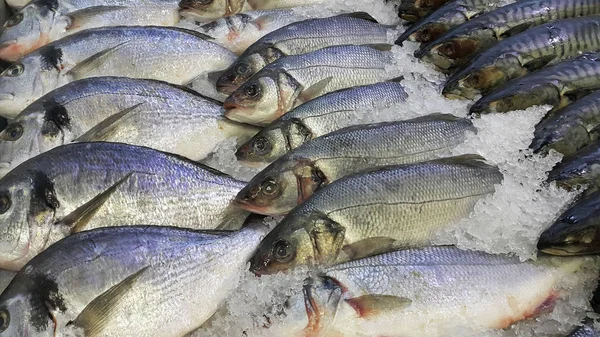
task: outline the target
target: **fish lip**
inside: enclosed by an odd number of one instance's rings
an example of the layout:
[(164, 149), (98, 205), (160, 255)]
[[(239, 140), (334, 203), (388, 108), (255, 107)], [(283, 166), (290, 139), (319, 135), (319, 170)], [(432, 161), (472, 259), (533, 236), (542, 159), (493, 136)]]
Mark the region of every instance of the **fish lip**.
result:
[(262, 215), (270, 216), (274, 215), (278, 215), (280, 214), (266, 213), (266, 207), (261, 207), (250, 203), (244, 199), (240, 199), (236, 198), (233, 200), (233, 204), (238, 207), (246, 211)]
[(4, 48), (5, 48), (17, 43), (18, 42), (17, 39), (11, 39), (13, 40), (8, 40), (1, 43), (0, 44), (0, 50)]

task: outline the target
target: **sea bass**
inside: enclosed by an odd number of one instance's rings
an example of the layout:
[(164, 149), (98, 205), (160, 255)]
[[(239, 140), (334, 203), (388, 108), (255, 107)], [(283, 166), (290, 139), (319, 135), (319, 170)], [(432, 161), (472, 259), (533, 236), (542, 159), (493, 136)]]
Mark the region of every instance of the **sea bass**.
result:
[(293, 268), (299, 265), (329, 265), (388, 251), (392, 249), (427, 246), (440, 230), (468, 215), (479, 200), (495, 191), (495, 185), (501, 183), (503, 176), (496, 167), (485, 164), (480, 156), (466, 155), (427, 162), (381, 168), (344, 177), (319, 190), (309, 199), (292, 210), (263, 240), (251, 262), (251, 270), (258, 274), (271, 274)]
[[(234, 233), (204, 232), (172, 227), (137, 226), (104, 228), (79, 233), (58, 242), (36, 257), (21, 270), (10, 285), (0, 296), (0, 336), (55, 336), (76, 335), (114, 337), (138, 336), (181, 337), (197, 328), (212, 316), (237, 285), (249, 258), (261, 238), (268, 230), (261, 224), (252, 224)], [(198, 285), (205, 287), (205, 291), (198, 291)]]
[[(382, 336), (399, 337), (486, 336), (485, 332), (507, 328), (514, 323), (552, 311), (555, 301), (567, 292), (561, 287), (564, 278), (585, 268), (585, 264), (595, 264), (594, 258), (573, 257), (569, 258), (539, 257), (537, 261), (521, 262), (518, 258), (505, 255), (493, 255), (482, 252), (464, 251), (454, 247), (447, 246), (397, 251), (346, 263), (329, 268), (305, 280), (303, 289), (287, 302), (286, 317), (279, 326), (275, 325), (272, 329), (281, 331), (273, 335), (286, 336)], [(581, 277), (590, 280), (593, 276), (589, 273)]]
[(325, 0), (181, 0), (179, 4), (181, 16), (190, 17), (199, 20), (210, 20), (229, 16), (243, 12), (274, 9), (289, 8), (317, 4), (325, 2)]
[(305, 54), (284, 57), (268, 65), (253, 76), (227, 98), (223, 105), (226, 110), (225, 115), (232, 120), (261, 126), (266, 125), (298, 105), (330, 92), (355, 86), (373, 84), (393, 77), (388, 68), (393, 62), (391, 52), (378, 50), (367, 46), (346, 45), (325, 48)]
[(245, 184), (213, 169), (177, 156), (142, 147), (113, 143), (74, 143), (55, 148), (31, 159), (18, 166), (0, 180), (0, 268), (15, 270), (21, 267), (34, 256), (58, 240), (75, 232), (101, 227), (138, 224), (157, 225), (170, 225), (197, 229), (238, 228), (248, 214), (229, 204)]
[(405, 121), (378, 123), (348, 127), (312, 140), (277, 160), (255, 176), (240, 192), (236, 198), (237, 204), (242, 208), (251, 212), (267, 215), (286, 214), (299, 204), (307, 199), (317, 190), (347, 175), (382, 166), (411, 163), (433, 159), (447, 153), (466, 139), (467, 133), (477, 131), (470, 120), (459, 118), (452, 115), (433, 114)]
[(161, 80), (176, 84), (186, 84), (203, 74), (220, 71), (228, 67), (235, 59), (235, 54), (223, 47), (206, 40), (207, 37), (197, 32), (177, 28), (151, 27), (113, 27), (89, 29), (58, 40), (27, 55), (14, 63), (0, 75), (0, 115), (13, 118), (28, 105), (45, 94), (67, 83), (78, 79), (102, 76), (118, 76)]
[(220, 102), (216, 102), (186, 88), (160, 81), (119, 77), (95, 77), (72, 82), (49, 93), (30, 105), (11, 122), (7, 128), (0, 132), (0, 177), (22, 162), (36, 155), (61, 145), (76, 141), (104, 141), (124, 143), (149, 147), (163, 151), (178, 154), (196, 161), (203, 159), (214, 151), (220, 143), (229, 138), (234, 137), (241, 143), (250, 139), (259, 129), (230, 121), (223, 117)]
[(17, 11), (0, 33), (0, 59), (15, 61), (26, 54), (49, 43), (82, 30), (93, 28), (111, 26), (130, 26), (141, 25), (172, 26), (179, 21), (178, 9), (176, 0), (149, 0), (137, 6), (126, 0), (109, 0), (101, 2), (97, 0), (59, 0), (55, 1), (41, 0), (33, 0)]
[(300, 105), (271, 123), (265, 127), (249, 141), (238, 149), (236, 153), (237, 159), (247, 165), (268, 164), (292, 150), (313, 139), (351, 125), (361, 124), (360, 120), (356, 118), (356, 114), (364, 111), (369, 113), (405, 102), (408, 96), (401, 82), (402, 77), (385, 82), (339, 90), (319, 97)]
[(366, 13), (352, 13), (326, 18), (307, 20), (291, 24), (266, 35), (248, 48), (222, 75), (217, 82), (217, 90), (226, 94), (231, 94), (242, 84), (267, 65), (285, 56), (303, 54), (327, 47), (341, 45), (383, 45), (390, 44), (388, 37), (394, 31), (395, 27), (381, 25)]

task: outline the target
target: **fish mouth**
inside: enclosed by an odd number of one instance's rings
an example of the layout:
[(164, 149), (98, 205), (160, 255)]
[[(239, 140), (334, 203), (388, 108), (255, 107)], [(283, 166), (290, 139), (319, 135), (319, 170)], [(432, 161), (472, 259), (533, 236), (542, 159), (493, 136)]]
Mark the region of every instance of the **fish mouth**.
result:
[(0, 43), (0, 59), (7, 60), (5, 61), (13, 62), (19, 59), (22, 53), (20, 49), (22, 48), (16, 43), (19, 42), (15, 39)]
[(225, 94), (230, 95), (237, 90), (238, 87), (232, 84), (228, 84), (218, 83), (216, 85), (216, 90), (221, 93)]
[(274, 215), (279, 215), (272, 212), (269, 212), (269, 208), (267, 207), (262, 206), (258, 206), (244, 199), (237, 199), (237, 198), (232, 201), (235, 206), (247, 211), (258, 214), (263, 215), (269, 216)]

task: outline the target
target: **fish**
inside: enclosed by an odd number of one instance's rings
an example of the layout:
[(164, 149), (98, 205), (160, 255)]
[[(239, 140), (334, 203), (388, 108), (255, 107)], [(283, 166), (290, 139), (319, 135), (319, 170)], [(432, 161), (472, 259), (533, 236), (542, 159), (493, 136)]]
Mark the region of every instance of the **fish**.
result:
[(600, 88), (600, 53), (588, 53), (548, 66), (519, 78), (513, 79), (502, 86), (486, 94), (470, 107), (469, 114), (482, 114), (496, 112), (506, 112), (516, 110), (523, 110), (536, 105), (548, 105), (553, 106), (552, 112), (567, 105), (579, 97), (596, 90)]
[(29, 1), (30, 0), (5, 0), (6, 4), (11, 8), (16, 10), (26, 5)]
[(442, 246), (396, 251), (327, 268), (320, 272), (313, 272), (285, 304), (286, 316), (279, 325), (270, 328), (279, 330), (278, 336), (392, 336), (396, 337), (489, 336), (496, 330), (504, 329), (520, 321), (527, 320), (552, 311), (558, 299), (566, 295), (563, 283), (565, 278), (584, 269), (586, 264), (594, 265), (598, 261), (591, 257), (575, 257), (561, 258), (541, 255), (537, 261), (521, 261), (516, 257), (505, 255), (494, 255), (482, 252), (462, 250), (452, 246)]
[(268, 34), (249, 47), (221, 76), (216, 83), (218, 91), (225, 94), (231, 94), (241, 85), (267, 65), (276, 61), (281, 58), (286, 56), (303, 54), (327, 47), (342, 45), (391, 45), (388, 41), (388, 34), (392, 34), (396, 27), (380, 25), (368, 14), (359, 12), (324, 18), (305, 20), (291, 24)]
[(324, 0), (181, 0), (179, 4), (180, 9), (180, 13), (183, 17), (192, 18), (199, 21), (207, 21), (230, 16), (240, 13), (245, 13), (251, 11), (261, 10), (282, 9), (305, 6), (316, 4), (324, 3)]
[(418, 22), (416, 21), (427, 16), (445, 4), (452, 0), (401, 0), (398, 9), (398, 17), (410, 23)]
[(560, 185), (569, 188), (585, 184), (590, 184), (594, 186), (600, 187), (600, 141), (594, 141), (573, 154), (566, 157), (549, 172), (548, 177), (549, 182), (556, 182)]
[(449, 70), (456, 69), (464, 65), (475, 56), (502, 40), (525, 31), (530, 28), (546, 23), (567, 18), (573, 18), (600, 14), (600, 1), (593, 0), (522, 0), (496, 9), (480, 15), (460, 26), (440, 36), (415, 52), (415, 56), (432, 63), (442, 69)]
[(0, 293), (4, 291), (13, 279), (15, 277), (16, 273), (12, 271), (0, 270)]
[(290, 270), (298, 266), (328, 266), (400, 248), (414, 248), (430, 245), (434, 236), (449, 225), (469, 215), (478, 201), (495, 192), (495, 185), (502, 183), (503, 176), (498, 168), (484, 163), (481, 157), (474, 155), (466, 155), (413, 164), (386, 166), (344, 177), (317, 191), (307, 200), (295, 208), (279, 222), (261, 243), (251, 261), (251, 271), (258, 275), (269, 274)]
[[(132, 335), (164, 337), (184, 336), (207, 321), (235, 288), (244, 272), (248, 259), (266, 230), (266, 226), (253, 224), (234, 232), (200, 231), (173, 227), (151, 226), (137, 226), (104, 228), (78, 233), (56, 243), (29, 262), (16, 276), (14, 280), (0, 296), (0, 312), (1, 334), (8, 336), (86, 336), (123, 337)], [(205, 285), (207, 291), (197, 291), (198, 285)]]
[(600, 253), (600, 192), (597, 191), (584, 195), (559, 216), (557, 220), (548, 228), (542, 232), (538, 241), (537, 246), (538, 250), (544, 253), (553, 255), (564, 256), (594, 254)]
[(19, 165), (0, 180), (0, 269), (17, 270), (33, 257), (53, 243), (73, 233), (100, 227), (133, 225), (137, 224), (185, 227), (197, 229), (238, 229), (248, 214), (229, 204), (246, 183), (211, 168), (178, 156), (143, 147), (108, 142), (69, 143), (45, 152)]
[(517, 78), (552, 63), (587, 52), (600, 50), (600, 15), (579, 18), (562, 20), (545, 24), (531, 28), (522, 33), (503, 40), (485, 51), (475, 58), (466, 66), (452, 75), (447, 81), (442, 92), (448, 98), (472, 99), (479, 94), (483, 95), (512, 79)]
[(238, 55), (242, 54), (248, 47), (267, 34), (278, 29), (295, 22), (306, 20), (306, 17), (291, 9), (283, 9), (281, 10), (263, 10), (237, 14), (199, 25), (195, 30), (212, 37), (214, 42), (224, 46)]
[(277, 160), (255, 176), (238, 194), (235, 201), (242, 209), (255, 213), (267, 215), (277, 215), (286, 214), (299, 204), (306, 200), (318, 190), (345, 176), (378, 167), (411, 163), (435, 159), (448, 152), (466, 139), (468, 133), (478, 132), (470, 120), (446, 114), (433, 114), (409, 120), (351, 126), (320, 137), (304, 144)]
[(568, 337), (600, 337), (600, 331), (597, 330), (594, 326), (593, 322), (589, 322), (589, 323), (584, 324), (576, 329), (567, 336)]
[(327, 93), (342, 89), (356, 86), (372, 84), (396, 77), (390, 74), (388, 67), (393, 63), (391, 52), (379, 50), (368, 46), (345, 45), (325, 48), (305, 54), (284, 57), (268, 65), (254, 75), (227, 98), (223, 105), (226, 117), (235, 121), (260, 126), (265, 126), (298, 105)]
[(172, 26), (179, 22), (178, 5), (176, 0), (155, 0), (145, 1), (142, 6), (132, 6), (132, 3), (124, 0), (109, 0), (105, 1), (89, 0), (62, 0), (58, 1), (40, 0), (33, 0), (17, 11), (2, 30), (0, 36), (0, 59), (14, 62), (28, 53), (51, 42), (85, 29), (110, 26), (134, 26), (139, 25)]
[(401, 46), (406, 40), (415, 42), (428, 43), (434, 40), (449, 30), (466, 22), (477, 16), (494, 9), (501, 4), (497, 2), (491, 2), (483, 0), (455, 0), (445, 4), (434, 12), (415, 23), (406, 29), (398, 38), (394, 43)]
[(600, 138), (600, 102), (600, 92), (596, 91), (579, 99), (547, 116), (546, 118), (536, 125), (534, 132), (534, 137), (529, 147), (536, 153), (547, 153), (551, 148), (567, 156), (571, 155)]
[(84, 78), (103, 76), (114, 76), (155, 79), (181, 85), (187, 84), (203, 74), (217, 72), (225, 69), (236, 59), (235, 54), (227, 49), (212, 42), (203, 34), (185, 29), (170, 27), (109, 27), (89, 29), (66, 37), (42, 47), (18, 60), (0, 74), (0, 116), (14, 118), (28, 105), (47, 93), (69, 82)]
[(227, 139), (235, 137), (241, 145), (258, 132), (258, 128), (230, 121), (223, 117), (220, 102), (210, 99), (187, 88), (155, 80), (114, 77), (94, 77), (71, 82), (47, 94), (30, 105), (11, 121), (8, 127), (0, 132), (0, 177), (24, 161), (58, 146), (73, 142), (90, 141), (107, 141), (143, 146), (180, 155), (195, 161), (203, 160), (217, 149), (218, 145)]
[(6, 5), (5, 1), (0, 1), (0, 27), (3, 27), (5, 23), (8, 19), (10, 14)]
[(283, 115), (265, 127), (250, 140), (238, 148), (236, 154), (237, 160), (248, 166), (256, 166), (262, 164), (268, 164), (305, 143), (311, 140), (345, 127), (362, 123), (354, 116), (358, 111), (382, 108), (387, 108), (406, 101), (408, 96), (401, 82), (403, 78), (401, 77), (389, 81), (363, 86), (358, 86), (329, 93), (302, 104)]

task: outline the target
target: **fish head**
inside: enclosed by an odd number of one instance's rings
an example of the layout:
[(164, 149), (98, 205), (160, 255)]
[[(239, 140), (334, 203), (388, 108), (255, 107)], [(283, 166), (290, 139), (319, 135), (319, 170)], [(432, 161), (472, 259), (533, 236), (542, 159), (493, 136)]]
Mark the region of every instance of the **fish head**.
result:
[(521, 81), (517, 79), (508, 83), (507, 85), (484, 96), (470, 108), (470, 114), (478, 114), (496, 112), (506, 112), (518, 110), (524, 110), (535, 105), (542, 105), (546, 104), (553, 105), (559, 104), (560, 100), (560, 95), (555, 86), (542, 83), (530, 83), (527, 81)]
[(290, 76), (283, 72), (275, 71), (269, 71), (265, 72), (261, 71), (248, 80), (227, 98), (222, 106), (226, 109), (225, 116), (230, 119), (236, 121), (260, 126), (268, 124), (287, 112), (294, 106), (297, 98), (301, 89), (299, 84)]
[(582, 218), (575, 215), (571, 215), (561, 218), (541, 234), (537, 245), (538, 249), (543, 252), (554, 255), (572, 255), (595, 254), (600, 253), (600, 225), (600, 218), (597, 213), (595, 216)]
[(435, 62), (431, 62), (444, 69), (448, 69), (463, 63), (475, 54), (479, 46), (478, 40), (473, 38), (455, 38), (443, 42), (434, 44), (430, 47), (429, 56)]
[(299, 214), (291, 212), (266, 236), (257, 249), (251, 261), (251, 269), (256, 275), (267, 274), (274, 274), (281, 271), (290, 270), (298, 266), (305, 265), (311, 266), (332, 264), (341, 252), (344, 241), (345, 231), (343, 227), (321, 214)]
[(498, 68), (493, 66), (483, 68), (470, 71), (472, 67), (468, 67), (464, 70), (459, 72), (451, 77), (446, 83), (442, 92), (445, 97), (456, 99), (473, 99), (479, 94), (485, 93), (506, 80), (505, 74)]
[(232, 94), (238, 88), (267, 64), (260, 54), (256, 53), (250, 55), (247, 57), (241, 57), (230, 66), (219, 78), (216, 83), (217, 90), (222, 93), (227, 94)]
[(246, 143), (239, 147), (236, 152), (236, 156), (238, 160), (249, 166), (257, 166), (257, 164), (267, 164), (272, 162), (283, 155), (288, 152), (286, 145), (287, 142), (284, 134), (284, 130), (278, 125), (271, 124), (263, 129)]
[(238, 5), (243, 5), (243, 0), (182, 0), (179, 2), (180, 12), (182, 16), (196, 19), (200, 21), (207, 21), (229, 16), (237, 13), (241, 10), (237, 10)]
[(592, 129), (591, 131), (584, 125), (575, 120), (567, 118), (563, 118), (559, 115), (558, 119), (550, 119), (541, 122), (535, 127), (534, 138), (530, 146), (534, 153), (539, 153), (546, 154), (551, 148), (565, 155), (571, 155), (599, 138)]
[(434, 40), (440, 36), (448, 30), (447, 26), (443, 24), (437, 23), (432, 23), (425, 26), (417, 31), (413, 33), (409, 36), (409, 40), (418, 42), (423, 43), (428, 43)]
[(580, 158), (568, 157), (558, 164), (548, 173), (548, 182), (556, 181), (558, 185), (569, 189), (579, 185), (594, 183), (595, 178), (597, 178), (600, 171), (600, 164), (596, 163), (595, 159), (589, 160), (582, 159)]
[(27, 56), (12, 64), (0, 74), (0, 115), (11, 118), (15, 117), (27, 106), (40, 96), (40, 92), (43, 86), (42, 79), (46, 76), (40, 70), (40, 61), (32, 54), (28, 54), (32, 56)]
[(38, 300), (34, 299), (32, 292), (27, 290), (24, 285), (17, 285), (13, 283), (0, 298), (0, 337), (28, 336), (43, 337), (50, 337), (54, 336), (54, 323), (51, 318), (52, 317), (42, 298)]
[(449, 0), (415, 0), (414, 3), (414, 7), (419, 9), (426, 10), (430, 11), (438, 8), (445, 4)]

